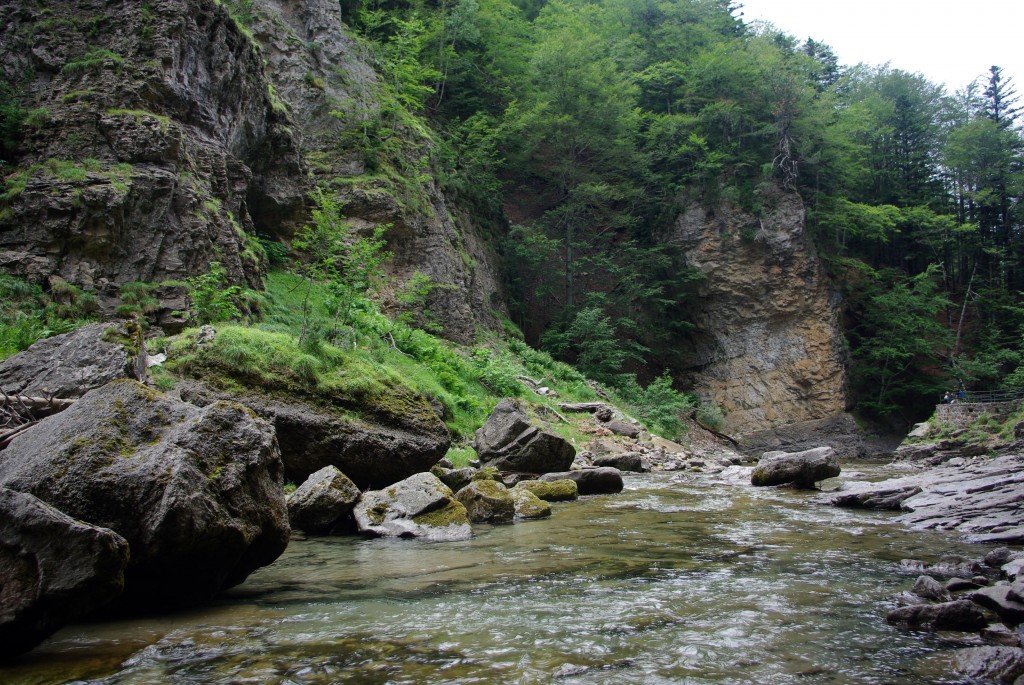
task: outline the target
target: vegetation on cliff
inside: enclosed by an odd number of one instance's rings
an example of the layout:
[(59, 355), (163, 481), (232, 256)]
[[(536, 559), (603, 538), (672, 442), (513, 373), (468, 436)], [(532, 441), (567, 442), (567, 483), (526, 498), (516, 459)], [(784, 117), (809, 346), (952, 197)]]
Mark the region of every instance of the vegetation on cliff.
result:
[[(375, 71), (362, 79), (348, 64), (323, 64), (315, 37), (304, 43), (268, 0), (200, 2), (210, 39), (231, 48), (222, 55), (245, 72), (244, 89), (212, 107), (249, 103), (237, 131), (267, 129), (268, 138), (239, 148), (231, 131), (215, 131), (267, 186), (248, 185), (248, 198), (223, 188), (242, 187), (243, 172), (228, 184), (182, 157), (175, 187), (186, 191), (215, 252), (237, 237), (237, 254), (226, 250), (224, 264), (233, 282), (255, 286), (266, 262), (253, 237), (258, 230), (289, 241), (302, 224), (304, 183), (320, 182), (324, 201), (358, 203), (365, 223), (380, 227), (397, 217), (401, 233), (386, 248), (422, 249), (418, 232), (427, 219), (457, 234), (466, 223), (484, 227), (491, 246), (501, 252), (508, 313), (528, 341), (627, 395), (659, 393), (685, 370), (695, 298), (703, 277), (665, 237), (689, 205), (739, 207), (757, 219), (767, 217), (782, 191), (802, 196), (812, 237), (844, 302), (852, 400), (863, 412), (880, 418), (932, 404), (945, 384), (1020, 385), (1023, 272), (1021, 240), (1024, 151), (1017, 96), (1009, 76), (996, 67), (958, 94), (893, 67), (844, 66), (827, 44), (744, 23), (730, 0), (455, 0), (439, 4), (413, 0), (345, 0), (339, 10), (354, 35), (354, 53)], [(115, 142), (135, 145), (138, 130), (160, 131), (161, 140), (192, 141), (190, 127), (204, 129), (213, 121), (111, 100), (160, 72), (132, 36), (121, 36), (108, 16), (78, 17), (72, 3), (57, 3), (45, 18), (34, 9), (18, 35), (60, 42), (53, 26), (66, 26), (69, 46), (51, 66), (54, 93), (28, 90), (32, 75), (6, 72), (0, 87), (0, 224), (12, 219), (14, 203), (28, 181), (67, 182), (76, 202), (105, 207), (165, 186), (166, 178), (107, 158), (93, 165), (85, 150), (73, 160), (51, 157), (41, 130), (95, 120), (81, 115), (94, 105)], [(503, 305), (460, 302), (454, 286), (413, 272), (425, 255), (397, 254), (409, 269), (381, 293), (392, 314), (405, 314), (385, 345), (401, 350), (403, 331), (429, 328), (471, 343), (474, 316), (500, 322)], [(290, 50), (309, 63), (301, 84), (282, 84), (257, 71)], [(336, 299), (347, 288), (349, 302), (327, 318), (357, 328), (365, 286), (333, 278)], [(443, 248), (457, 254), (458, 288), (474, 287), (477, 257), (464, 238), (454, 234)], [(284, 192), (269, 181), (299, 170), (277, 162), (301, 157), (310, 177)], [(457, 303), (473, 311), (456, 334), (432, 317)], [(165, 18), (147, 5), (130, 17), (152, 34)], [(110, 94), (84, 90), (78, 75), (93, 72), (115, 85)], [(312, 131), (298, 156), (295, 131), (318, 117), (335, 123)], [(744, 245), (757, 245), (761, 231), (749, 227), (738, 236)], [(297, 338), (316, 340), (300, 325)]]

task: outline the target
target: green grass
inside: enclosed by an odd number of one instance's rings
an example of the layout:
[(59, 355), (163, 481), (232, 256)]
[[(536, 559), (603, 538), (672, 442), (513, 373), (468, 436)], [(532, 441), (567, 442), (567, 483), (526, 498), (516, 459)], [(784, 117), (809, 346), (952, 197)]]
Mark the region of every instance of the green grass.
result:
[(0, 275), (0, 360), (22, 351), (38, 340), (57, 334), (70, 331), (93, 320), (97, 308), (95, 296), (60, 280), (55, 280), (49, 293), (45, 293), (39, 285), (30, 284), (19, 278), (7, 275)]

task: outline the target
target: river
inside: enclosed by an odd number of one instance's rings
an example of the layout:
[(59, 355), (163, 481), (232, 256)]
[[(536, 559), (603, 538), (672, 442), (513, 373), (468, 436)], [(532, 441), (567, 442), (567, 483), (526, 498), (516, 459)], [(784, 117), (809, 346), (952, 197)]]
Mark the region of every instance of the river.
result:
[[(9, 685), (62, 683), (143, 684), (269, 683), (422, 684), (516, 683), (611, 684), (813, 683), (918, 685), (941, 682), (947, 637), (910, 633), (887, 626), (884, 618), (899, 591), (908, 590), (914, 579), (897, 573), (901, 558), (933, 560), (944, 554), (984, 555), (985, 549), (960, 543), (953, 534), (910, 532), (883, 513), (837, 509), (809, 504), (809, 494), (711, 482), (703, 475), (648, 474), (627, 476), (624, 493), (555, 504), (552, 519), (499, 526), (476, 526), (473, 540), (447, 543), (351, 538), (296, 539), (276, 563), (260, 571), (212, 605), (159, 617), (70, 626), (12, 667), (0, 668), (0, 681)], [(880, 478), (888, 467), (874, 466), (867, 475)]]

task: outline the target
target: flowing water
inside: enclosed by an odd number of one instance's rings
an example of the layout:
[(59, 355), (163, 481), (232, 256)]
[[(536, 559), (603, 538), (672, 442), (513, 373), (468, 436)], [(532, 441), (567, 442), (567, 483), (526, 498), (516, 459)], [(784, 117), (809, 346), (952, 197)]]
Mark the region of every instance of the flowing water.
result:
[(914, 684), (943, 682), (942, 653), (950, 647), (943, 637), (904, 632), (887, 626), (883, 617), (914, 578), (897, 574), (901, 558), (933, 560), (946, 553), (983, 554), (984, 548), (964, 546), (949, 534), (911, 532), (891, 522), (891, 515), (812, 505), (807, 494), (709, 482), (706, 477), (651, 474), (626, 477), (626, 492), (555, 504), (552, 519), (501, 526), (476, 526), (473, 540), (447, 543), (351, 538), (294, 540), (283, 556), (213, 605), (159, 618), (69, 626), (12, 668), (0, 669), (2, 683), (197, 683), (341, 683), (362, 685), (452, 683), (644, 683), (758, 683)]

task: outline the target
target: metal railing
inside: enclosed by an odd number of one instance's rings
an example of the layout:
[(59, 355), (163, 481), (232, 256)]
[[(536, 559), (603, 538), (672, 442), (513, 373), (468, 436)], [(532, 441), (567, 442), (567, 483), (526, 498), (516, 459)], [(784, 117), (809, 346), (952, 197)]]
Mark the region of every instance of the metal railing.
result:
[(992, 391), (965, 391), (962, 399), (954, 397), (955, 403), (963, 404), (986, 403), (1011, 402), (1024, 399), (1024, 391), (1016, 390), (994, 390)]

